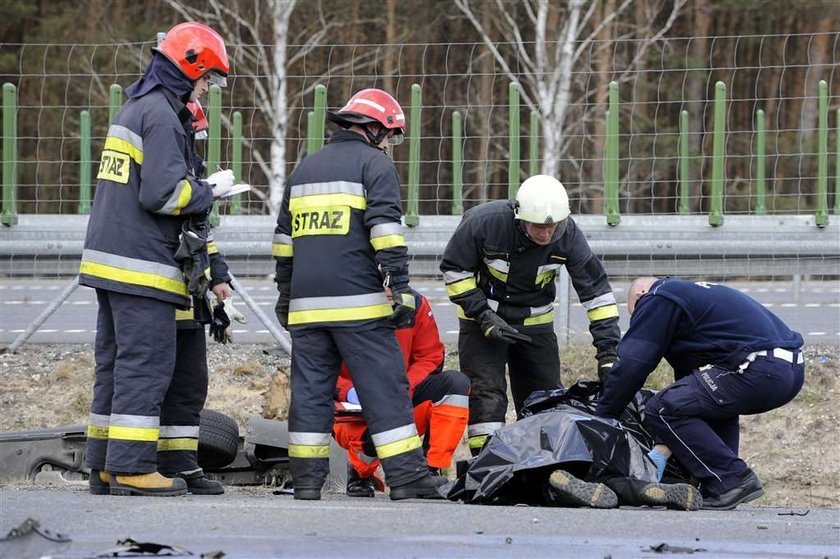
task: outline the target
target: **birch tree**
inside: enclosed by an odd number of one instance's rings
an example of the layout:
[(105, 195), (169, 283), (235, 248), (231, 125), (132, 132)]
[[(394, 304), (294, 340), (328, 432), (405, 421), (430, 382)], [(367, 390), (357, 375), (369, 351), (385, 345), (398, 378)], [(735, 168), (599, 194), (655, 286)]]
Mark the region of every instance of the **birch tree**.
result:
[[(567, 148), (564, 135), (573, 95), (588, 97), (593, 92), (575, 91), (574, 70), (585, 70), (578, 67), (583, 53), (593, 49), (610, 48), (609, 44), (593, 44), (605, 28), (617, 21), (630, 10), (644, 4), (657, 16), (664, 11), (665, 17), (650, 18), (651, 26), (628, 33), (636, 40), (634, 57), (617, 73), (616, 80), (626, 79), (644, 58), (645, 52), (671, 28), (686, 0), (650, 0), (646, 2), (623, 0), (611, 13), (603, 13), (601, 21), (594, 21), (593, 15), (600, 13), (598, 0), (568, 0), (565, 5), (549, 0), (524, 0), (517, 2), (494, 0), (494, 22), (489, 26), (479, 15), (490, 9), (486, 0), (455, 0), (455, 4), (471, 23), (505, 75), (522, 86), (522, 102), (539, 114), (542, 137), (542, 173), (556, 176)], [(653, 21), (664, 21), (654, 29)]]
[[(198, 7), (189, 6), (178, 0), (165, 0), (169, 5), (186, 19), (200, 21), (216, 29), (225, 39), (236, 75), (241, 79), (248, 79), (252, 82), (255, 107), (265, 120), (270, 139), (267, 156), (262, 146), (246, 140), (246, 144), (254, 160), (268, 180), (267, 192), (251, 191), (263, 199), (272, 213), (276, 213), (281, 203), (286, 174), (286, 139), (288, 131), (288, 114), (286, 69), (288, 61), (287, 50), (289, 35), (289, 20), (298, 0), (268, 0), (264, 2), (242, 3), (223, 0), (209, 0)], [(316, 33), (309, 42), (310, 46), (317, 44), (321, 37)], [(270, 27), (266, 29), (265, 21), (270, 21)]]

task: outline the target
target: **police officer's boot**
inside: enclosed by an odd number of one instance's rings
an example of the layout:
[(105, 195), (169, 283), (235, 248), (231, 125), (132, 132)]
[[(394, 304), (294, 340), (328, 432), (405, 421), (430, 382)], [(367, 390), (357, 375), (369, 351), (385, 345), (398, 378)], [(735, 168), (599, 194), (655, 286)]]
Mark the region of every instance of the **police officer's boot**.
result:
[(416, 498), (429, 499), (442, 499), (445, 497), (437, 490), (449, 481), (441, 476), (427, 475), (406, 484), (391, 488), (390, 497), (391, 500), (399, 500)]
[(352, 497), (366, 497), (370, 498), (374, 497), (375, 488), (373, 478), (371, 477), (364, 478), (360, 476), (352, 465), (348, 464), (347, 472), (346, 495)]
[(97, 470), (91, 470), (89, 480), (89, 489), (91, 494), (100, 495), (106, 495), (110, 494), (110, 485), (111, 477), (108, 472)]
[(155, 471), (151, 473), (126, 475), (116, 474), (111, 475), (110, 488), (110, 494), (124, 496), (136, 495), (147, 496), (179, 496), (187, 493), (187, 483), (181, 478), (168, 478)]
[(174, 477), (182, 479), (186, 482), (188, 492), (197, 495), (219, 495), (224, 493), (224, 487), (222, 483), (217, 480), (207, 476), (202, 469), (190, 472), (180, 472), (175, 474)]

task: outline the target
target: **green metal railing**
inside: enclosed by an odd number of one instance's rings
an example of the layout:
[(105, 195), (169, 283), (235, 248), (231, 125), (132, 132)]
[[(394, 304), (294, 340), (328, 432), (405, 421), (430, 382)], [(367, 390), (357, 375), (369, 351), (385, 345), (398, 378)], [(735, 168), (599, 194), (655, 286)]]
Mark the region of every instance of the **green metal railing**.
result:
[[(3, 128), (2, 211), (0, 221), (4, 226), (18, 223), (17, 89), (12, 83), (4, 83), (3, 88)], [(609, 225), (620, 223), (619, 200), (620, 182), (619, 169), (621, 138), (619, 131), (620, 115), (619, 86), (615, 81), (608, 84), (608, 108), (606, 112), (606, 135), (604, 149), (604, 212)], [(724, 223), (726, 143), (726, 85), (720, 81), (715, 84), (713, 115), (709, 224), (718, 227)], [(828, 190), (829, 149), (828, 86), (824, 80), (818, 83), (817, 162), (817, 181), (815, 226), (824, 227), (829, 223)], [(419, 221), (420, 164), (422, 91), (418, 83), (411, 86), (406, 225), (416, 226)], [(508, 89), (509, 130), (508, 195), (514, 198), (519, 186), (523, 163), (521, 159), (520, 86), (512, 81)], [(679, 118), (679, 140), (677, 148), (678, 194), (678, 214), (685, 215), (691, 212), (691, 177), (692, 156), (689, 147), (689, 113), (683, 109)], [(764, 109), (755, 111), (755, 171), (753, 212), (758, 215), (767, 215), (767, 184), (766, 127)], [(88, 109), (80, 112), (79, 191), (78, 213), (90, 213), (92, 184), (91, 169), (96, 162), (91, 155), (91, 118)], [(463, 213), (463, 146), (464, 140), (463, 117), (460, 111), (452, 111), (452, 215)], [(209, 124), (207, 152), (208, 172), (213, 173), (221, 162), (222, 133), (221, 112), (221, 89), (211, 85), (207, 110)], [(318, 84), (314, 91), (314, 109), (308, 115), (307, 150), (310, 154), (324, 145), (327, 88)], [(243, 140), (242, 115), (237, 111), (232, 114), (230, 138), (233, 171), (237, 182), (242, 181), (242, 152)], [(529, 125), (528, 175), (539, 173), (539, 115), (532, 110)], [(835, 133), (835, 169), (833, 214), (840, 215), (840, 133)], [(109, 88), (109, 123), (123, 103), (123, 90), (117, 83)], [(240, 194), (232, 198), (229, 209), (232, 214), (242, 213)], [(835, 131), (840, 125), (840, 108), (835, 114)], [(214, 208), (213, 220), (218, 224), (218, 210)]]

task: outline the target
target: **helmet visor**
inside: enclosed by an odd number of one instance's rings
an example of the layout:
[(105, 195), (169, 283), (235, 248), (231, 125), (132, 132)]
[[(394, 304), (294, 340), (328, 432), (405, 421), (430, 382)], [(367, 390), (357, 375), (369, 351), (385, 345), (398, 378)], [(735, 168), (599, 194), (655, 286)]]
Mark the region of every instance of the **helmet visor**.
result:
[(404, 135), (401, 129), (395, 129), (393, 133), (389, 137), (389, 144), (392, 146), (401, 145), (404, 141)]
[(226, 77), (219, 73), (211, 70), (206, 75), (209, 81), (212, 85), (216, 85), (223, 88), (227, 87), (227, 81)]

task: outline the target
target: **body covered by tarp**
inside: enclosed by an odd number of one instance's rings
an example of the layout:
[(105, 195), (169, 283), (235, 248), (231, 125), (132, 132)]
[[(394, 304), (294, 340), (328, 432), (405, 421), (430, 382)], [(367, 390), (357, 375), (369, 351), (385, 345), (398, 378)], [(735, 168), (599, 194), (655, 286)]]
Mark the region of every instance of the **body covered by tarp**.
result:
[(613, 477), (627, 477), (644, 481), (656, 481), (656, 468), (646, 455), (652, 442), (642, 425), (643, 402), (649, 394), (640, 392), (618, 421), (596, 417), (592, 414), (601, 383), (582, 381), (566, 390), (560, 389), (535, 393), (526, 401), (522, 414), (523, 418), (497, 431), (446, 492), (449, 499), (481, 504), (551, 504), (551, 498), (547, 488), (548, 476), (556, 469), (561, 468), (588, 482)]

